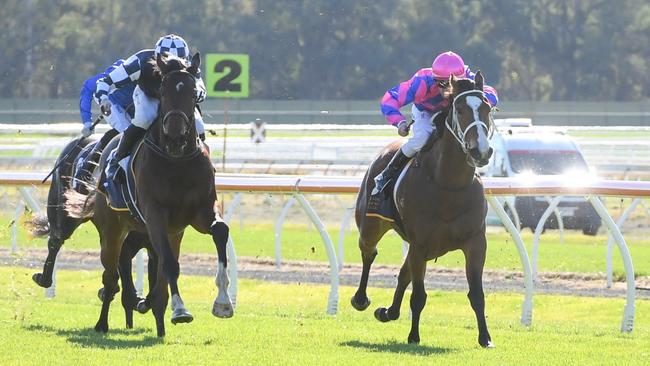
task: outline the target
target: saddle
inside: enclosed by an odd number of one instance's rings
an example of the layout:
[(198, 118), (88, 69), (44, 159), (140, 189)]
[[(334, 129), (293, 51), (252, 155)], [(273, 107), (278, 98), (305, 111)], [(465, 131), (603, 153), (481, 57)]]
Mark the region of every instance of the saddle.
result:
[(396, 192), (403, 177), (411, 166), (415, 159), (411, 159), (405, 166), (399, 174), (398, 178), (388, 183), (388, 184), (384, 189), (382, 194), (371, 196), (368, 202), (366, 210), (366, 216), (376, 217), (382, 220), (387, 221), (396, 225), (403, 230), (403, 224), (395, 202)]
[[(145, 224), (146, 222), (137, 205), (136, 185), (133, 164), (134, 159), (140, 150), (144, 140), (140, 140), (135, 146), (131, 153), (125, 160), (126, 164), (122, 165), (120, 164), (113, 180), (107, 179), (105, 174), (102, 173), (98, 187), (98, 191), (103, 194), (108, 198), (110, 208), (116, 211), (128, 211), (140, 224)], [(109, 160), (114, 157), (117, 147), (110, 152)]]
[[(72, 182), (71, 187), (76, 190), (78, 190), (80, 186), (86, 185), (90, 182), (86, 181), (92, 176), (92, 171), (86, 172), (88, 173), (86, 177), (82, 174), (82, 169), (86, 160), (93, 157), (90, 156), (99, 141), (94, 141), (85, 146), (79, 153), (76, 158), (74, 165), (72, 177)], [(87, 178), (82, 181), (79, 180), (83, 178)]]

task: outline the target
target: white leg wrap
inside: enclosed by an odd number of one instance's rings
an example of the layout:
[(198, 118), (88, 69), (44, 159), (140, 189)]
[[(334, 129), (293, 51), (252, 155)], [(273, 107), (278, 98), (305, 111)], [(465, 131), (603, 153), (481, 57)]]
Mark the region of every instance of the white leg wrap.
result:
[(215, 281), (218, 291), (217, 297), (214, 302), (212, 312), (214, 316), (222, 318), (229, 318), (233, 316), (234, 312), (233, 308), (228, 292), (229, 280), (227, 271), (224, 265), (218, 262), (218, 266), (217, 275)]

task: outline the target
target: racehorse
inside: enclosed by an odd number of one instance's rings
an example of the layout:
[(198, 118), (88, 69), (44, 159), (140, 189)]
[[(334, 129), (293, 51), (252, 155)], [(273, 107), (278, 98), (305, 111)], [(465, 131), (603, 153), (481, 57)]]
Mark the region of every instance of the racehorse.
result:
[[(56, 259), (59, 251), (65, 242), (81, 224), (89, 220), (89, 218), (83, 218), (71, 217), (65, 209), (67, 199), (65, 193), (71, 187), (75, 169), (81, 155), (91, 150), (95, 142), (90, 138), (81, 137), (73, 140), (64, 147), (56, 161), (48, 194), (46, 216), (34, 215), (30, 224), (33, 236), (42, 237), (48, 234), (48, 254), (43, 266), (43, 271), (32, 276), (33, 281), (41, 287), (47, 288), (52, 285), (52, 277)], [(147, 312), (146, 301), (137, 307), (144, 299), (138, 297), (131, 275), (131, 260), (142, 247), (150, 249), (147, 236), (134, 232), (128, 235), (125, 240), (123, 254), (120, 260), (120, 273), (122, 273), (122, 294), (121, 301), (125, 311), (126, 323), (127, 328), (133, 328), (133, 310), (136, 309), (140, 312)], [(94, 182), (94, 178), (89, 175), (91, 182), (80, 182), (78, 189), (83, 192), (89, 192)], [(110, 140), (117, 135), (117, 131), (111, 130), (101, 138)], [(155, 259), (150, 258), (149, 278), (156, 265)], [(149, 285), (153, 285), (150, 280)], [(102, 293), (100, 289), (100, 299)]]
[[(139, 223), (129, 213), (112, 210), (105, 195), (92, 194), (83, 197), (85, 210), (80, 210), (80, 206), (68, 201), (67, 209), (76, 216), (92, 215), (92, 220), (99, 233), (101, 245), (101, 258), (104, 269), (102, 279), (104, 290), (102, 309), (94, 330), (102, 332), (108, 332), (108, 310), (114, 295), (117, 291), (118, 263), (123, 241), (127, 233), (133, 230), (149, 234), (154, 254), (158, 259), (157, 278), (151, 294), (150, 304), (156, 321), (157, 334), (160, 338), (165, 335), (164, 314), (169, 298), (167, 284), (171, 289), (172, 323), (192, 322), (193, 317), (186, 309), (178, 289), (180, 244), (186, 227), (191, 224), (199, 233), (211, 234), (218, 253), (218, 267), (216, 281), (218, 292), (212, 311), (213, 315), (224, 318), (233, 317), (233, 307), (227, 291), (228, 285), (226, 246), (230, 230), (217, 211), (214, 171), (206, 147), (198, 138), (194, 122), (196, 77), (200, 66), (200, 57), (198, 53), (193, 56), (189, 68), (181, 60), (172, 56), (156, 57), (155, 66), (159, 75), (159, 95), (160, 99), (159, 116), (147, 132), (141, 144), (136, 146), (130, 167), (135, 177), (138, 209), (146, 224)], [(105, 150), (100, 160), (101, 172), (106, 165), (109, 151), (117, 144), (114, 140)], [(158, 89), (144, 84), (156, 78), (144, 78), (144, 69), (139, 81), (143, 91)]]
[(366, 292), (370, 268), (377, 254), (377, 243), (391, 227), (410, 245), (407, 255), (398, 275), (398, 282), (390, 308), (379, 307), (374, 314), (379, 321), (386, 322), (398, 319), (400, 315), (400, 308), (406, 287), (412, 282), (410, 304), (412, 322), (408, 343), (420, 343), (419, 320), (426, 301), (424, 282), (427, 261), (438, 258), (450, 251), (459, 249), (463, 251), (466, 263), (466, 275), (469, 287), (468, 298), (477, 319), (479, 333), (477, 342), (484, 347), (493, 347), (486, 323), (484, 312), (485, 304), (482, 283), (482, 275), (486, 254), (485, 218), (487, 211), (482, 182), (474, 170), (487, 164), (492, 153), (487, 136), (492, 132), (491, 109), (483, 93), (484, 76), (478, 71), (474, 80), (450, 78), (445, 94), (449, 103), (446, 118), (442, 113), (433, 120), (444, 120), (444, 128), (438, 128), (438, 134), (443, 133), (428, 150), (423, 149), (411, 163), (397, 184), (394, 194), (397, 215), (402, 224), (389, 222), (374, 216), (366, 216), (370, 193), (374, 185), (373, 178), (385, 167), (400, 144), (389, 145), (371, 165), (365, 176), (357, 199), (355, 216), (360, 235), (359, 242), (363, 265), (359, 286), (351, 301), (354, 308), (363, 311), (371, 304)]

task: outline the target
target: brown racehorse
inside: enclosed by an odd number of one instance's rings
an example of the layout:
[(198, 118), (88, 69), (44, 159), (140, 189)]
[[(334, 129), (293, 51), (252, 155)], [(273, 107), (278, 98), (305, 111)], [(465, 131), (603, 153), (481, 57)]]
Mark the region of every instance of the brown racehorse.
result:
[[(227, 265), (226, 248), (229, 232), (228, 227), (218, 214), (217, 208), (214, 171), (206, 147), (199, 141), (194, 121), (196, 78), (199, 73), (200, 58), (198, 52), (192, 59), (189, 68), (178, 58), (157, 58), (156, 64), (160, 74), (160, 116), (146, 133), (144, 141), (133, 158), (132, 168), (135, 176), (138, 207), (147, 225), (140, 224), (126, 212), (114, 211), (109, 207), (106, 196), (100, 195), (89, 196), (86, 208), (94, 209), (92, 221), (98, 230), (101, 244), (101, 258), (104, 269), (103, 278), (104, 292), (102, 310), (94, 330), (108, 332), (108, 310), (112, 299), (117, 290), (118, 262), (124, 238), (130, 231), (138, 231), (147, 233), (158, 261), (157, 278), (151, 294), (150, 304), (155, 318), (158, 336), (165, 336), (164, 315), (169, 298), (167, 284), (171, 291), (172, 323), (190, 322), (194, 319), (184, 306), (178, 287), (180, 244), (186, 227), (190, 225), (201, 233), (211, 234), (217, 250), (218, 258), (217, 284), (218, 292), (212, 311), (213, 315), (224, 318), (233, 316), (233, 307), (227, 292), (229, 281), (226, 269)], [(105, 170), (110, 144), (100, 159), (100, 169)], [(69, 203), (68, 210), (73, 212), (80, 208)], [(74, 212), (79, 216), (89, 215), (91, 212)], [(152, 90), (146, 84), (142, 90)]]
[(491, 109), (483, 94), (483, 75), (478, 71), (474, 80), (450, 78), (446, 93), (450, 102), (448, 113), (444, 120), (446, 129), (438, 128), (442, 135), (427, 151), (421, 151), (401, 179), (394, 194), (396, 206), (403, 230), (398, 225), (373, 216), (366, 216), (369, 195), (374, 185), (373, 179), (391, 159), (400, 144), (392, 144), (373, 162), (365, 176), (357, 201), (356, 210), (356, 220), (360, 234), (359, 243), (363, 264), (362, 275), (358, 289), (352, 299), (352, 305), (358, 310), (365, 310), (370, 304), (366, 291), (370, 268), (377, 253), (377, 243), (391, 227), (410, 245), (408, 253), (399, 273), (397, 285), (392, 304), (388, 309), (382, 307), (375, 310), (375, 317), (383, 322), (399, 319), (401, 303), (407, 286), (412, 283), (410, 306), (412, 313), (412, 324), (408, 339), (409, 344), (420, 342), (419, 329), (420, 315), (426, 301), (424, 282), (427, 261), (440, 257), (450, 251), (459, 249), (463, 251), (466, 262), (466, 275), (469, 286), (468, 297), (477, 319), (479, 332), (478, 341), (482, 347), (493, 347), (486, 323), (484, 312), (485, 304), (482, 283), (482, 275), (486, 254), (485, 219), (487, 207), (481, 180), (475, 173), (475, 168), (486, 165), (492, 153), (487, 139), (492, 130)]

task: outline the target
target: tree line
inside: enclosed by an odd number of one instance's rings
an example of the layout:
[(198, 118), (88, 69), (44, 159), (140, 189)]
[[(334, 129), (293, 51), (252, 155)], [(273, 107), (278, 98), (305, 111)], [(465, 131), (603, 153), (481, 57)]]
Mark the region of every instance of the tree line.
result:
[(83, 0), (5, 0), (0, 12), (2, 55), (0, 59), (0, 98), (76, 98), (84, 79), (101, 71), (118, 58), (125, 58), (142, 48), (152, 48), (161, 34), (174, 33), (184, 36), (193, 51), (205, 53), (244, 53), (250, 55), (250, 97), (257, 99), (356, 99), (378, 99), (390, 87), (408, 78), (419, 68), (429, 66), (437, 53), (450, 49), (459, 53), (472, 68), (483, 70), (488, 82), (498, 88), (501, 99), (529, 101), (647, 101), (650, 87), (648, 64), (650, 57), (650, 3), (644, 0), (609, 1), (605, 0), (494, 0), (490, 1), (394, 0), (353, 1), (345, 0), (120, 0), (98, 2)]

